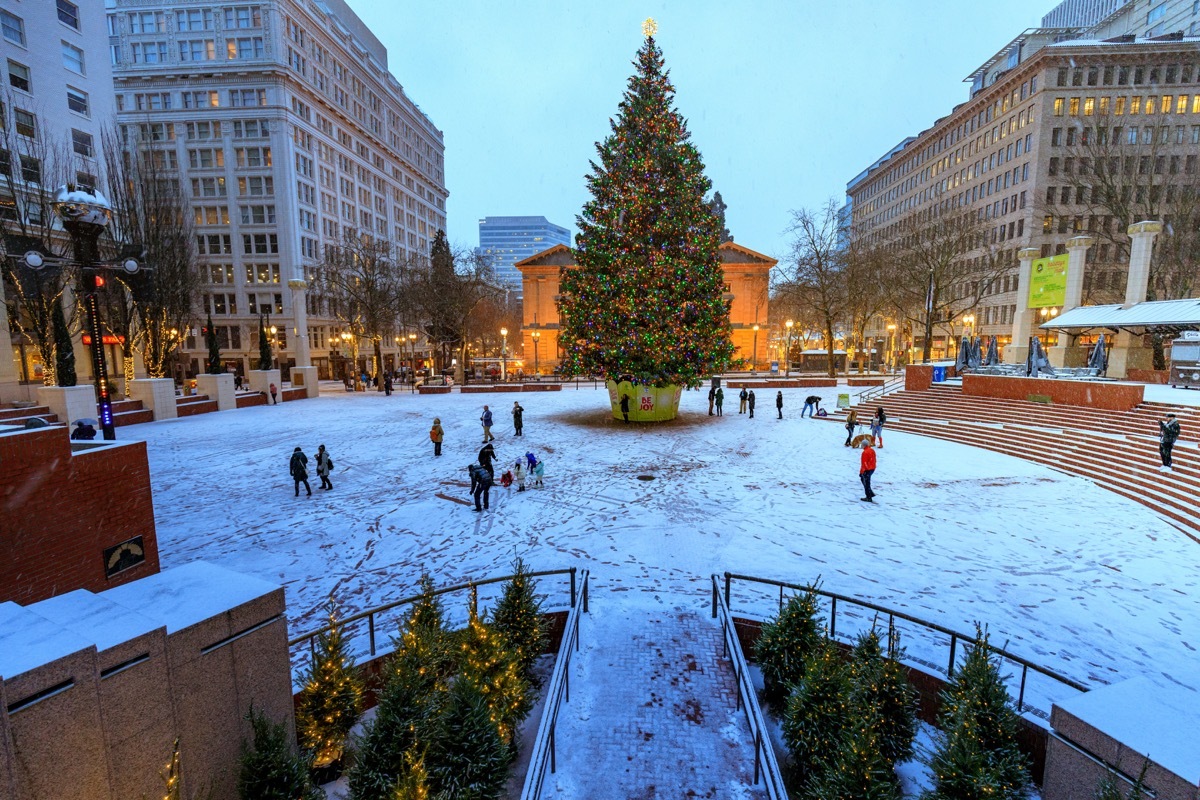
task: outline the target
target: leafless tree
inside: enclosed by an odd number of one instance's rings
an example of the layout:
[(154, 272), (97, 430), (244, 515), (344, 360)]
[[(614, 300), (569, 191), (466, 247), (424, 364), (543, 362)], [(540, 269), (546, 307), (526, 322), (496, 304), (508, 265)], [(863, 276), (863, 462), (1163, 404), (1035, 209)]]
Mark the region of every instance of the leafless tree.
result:
[(169, 366), (183, 338), (181, 333), (195, 320), (201, 277), (194, 250), (192, 210), (179, 179), (174, 149), (151, 139), (141, 139), (135, 126), (112, 126), (103, 131), (101, 139), (107, 173), (105, 177), (114, 218), (109, 230), (115, 251), (126, 250), (139, 256), (146, 269), (132, 275), (118, 273), (106, 295), (105, 323), (114, 334), (123, 337), (124, 375), (131, 376), (134, 350), (140, 351), (147, 374), (155, 378), (167, 376)]
[[(870, 363), (871, 343), (867, 341), (866, 333), (868, 329), (891, 304), (888, 286), (888, 268), (890, 261), (887, 252), (863, 242), (851, 241), (844, 246), (845, 277), (848, 286), (846, 312), (851, 337), (855, 343), (857, 359), (861, 367), (863, 356)], [(847, 372), (850, 366), (848, 357), (846, 364)]]
[(820, 210), (802, 209), (792, 211), (792, 221), (788, 229), (791, 236), (790, 252), (780, 271), (776, 293), (815, 321), (825, 338), (828, 357), (828, 376), (836, 375), (834, 329), (844, 321), (849, 305), (849, 290), (845, 254), (839, 245), (840, 223), (838, 205), (831, 199)]

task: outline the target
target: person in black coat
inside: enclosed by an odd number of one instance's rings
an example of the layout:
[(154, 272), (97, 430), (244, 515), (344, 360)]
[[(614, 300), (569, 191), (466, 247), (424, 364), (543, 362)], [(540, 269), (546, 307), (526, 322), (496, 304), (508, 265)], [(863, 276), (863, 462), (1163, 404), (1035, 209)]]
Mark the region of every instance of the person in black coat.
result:
[(296, 447), (294, 450), (290, 460), (289, 467), (290, 473), (294, 481), (295, 489), (295, 496), (298, 497), (300, 484), (303, 483), (307, 491), (308, 496), (312, 495), (311, 487), (308, 482), (307, 464), (308, 460), (300, 447)]
[(1160, 430), (1160, 453), (1163, 471), (1169, 471), (1172, 466), (1172, 450), (1180, 434), (1180, 424), (1173, 413), (1168, 413), (1165, 420), (1159, 422)]
[(494, 481), (494, 472), (493, 461), (496, 456), (493, 445), (489, 442), (479, 451), (478, 460), (480, 465)]
[(385, 396), (391, 396), (393, 389), (393, 381), (390, 373), (384, 373), (383, 383)]
[(626, 424), (629, 423), (629, 394), (622, 394), (620, 400), (620, 409)]
[(778, 419), (783, 420), (782, 412), (783, 404), (783, 399), (782, 392), (778, 390), (775, 403), (777, 410), (778, 415)]
[(489, 497), (490, 489), (493, 484), (493, 474), (490, 464), (486, 469), (482, 466), (472, 467), (472, 493), (475, 503), (475, 511), (480, 512), (489, 508)]
[(523, 436), (523, 407), (520, 406), (519, 402), (514, 402), (512, 413), (513, 418), (514, 432), (514, 436)]
[(748, 405), (749, 414), (749, 418), (753, 418), (756, 400), (754, 391), (752, 389), (749, 393), (747, 401)]
[(77, 420), (76, 427), (70, 435), (70, 439), (75, 440), (94, 440), (96, 436), (97, 432), (94, 426), (82, 420)]

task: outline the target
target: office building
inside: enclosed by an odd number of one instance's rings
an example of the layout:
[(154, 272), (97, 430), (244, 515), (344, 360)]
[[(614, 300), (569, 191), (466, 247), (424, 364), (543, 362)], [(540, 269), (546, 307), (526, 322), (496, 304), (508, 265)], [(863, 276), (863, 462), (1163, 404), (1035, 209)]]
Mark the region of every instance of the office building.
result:
[(479, 221), (479, 252), (491, 260), (501, 285), (519, 295), (522, 290), (521, 272), (514, 267), (516, 263), (559, 244), (571, 247), (571, 235), (569, 230), (549, 222), (544, 216), (489, 216)]
[(1200, 34), (1200, 6), (1193, 0), (1065, 0), (1042, 18), (1042, 28), (1081, 28), (1083, 38), (1100, 40), (1132, 35), (1137, 38), (1152, 38), (1173, 33), (1182, 33), (1190, 36)]
[[(118, 116), (132, 145), (156, 147), (178, 174), (191, 203), (204, 286), (200, 317), (211, 313), (227, 366), (242, 371), (257, 358), (258, 318), (268, 314), (279, 330), (275, 348), (284, 372), (308, 353), (321, 378), (338, 376), (352, 364), (369, 367), (366, 341), (348, 340), (324, 290), (320, 267), (324, 251), (351, 232), (392, 240), (400, 258), (427, 253), (436, 230), (446, 228), (443, 135), (388, 70), (388, 51), (342, 0), (274, 0), (221, 4), (180, 0), (150, 6), (140, 0), (115, 0), (108, 17)], [(203, 338), (193, 335), (184, 349), (194, 373), (205, 356)], [(400, 345), (384, 341), (385, 370), (408, 359)]]

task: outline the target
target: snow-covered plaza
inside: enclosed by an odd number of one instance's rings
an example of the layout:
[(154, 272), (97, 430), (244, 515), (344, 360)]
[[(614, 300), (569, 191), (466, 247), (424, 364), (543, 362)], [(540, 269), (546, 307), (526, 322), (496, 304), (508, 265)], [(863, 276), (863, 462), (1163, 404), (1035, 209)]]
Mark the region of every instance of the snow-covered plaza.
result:
[[(994, 643), (1091, 686), (1138, 675), (1200, 688), (1200, 547), (1151, 511), (1073, 476), (968, 446), (886, 431), (875, 483), (879, 496), (874, 506), (859, 502), (858, 452), (844, 447), (840, 425), (798, 417), (805, 396), (817, 392), (832, 408), (838, 389), (785, 389), (784, 420), (776, 419), (772, 392), (760, 391), (755, 419), (737, 413), (736, 393), (730, 390), (723, 417), (708, 417), (705, 391), (685, 392), (678, 421), (628, 427), (609, 418), (605, 393), (588, 385), (552, 393), (416, 395), (349, 394), (325, 387), (321, 398), (124, 428), (120, 438), (147, 440), (163, 568), (199, 558), (285, 585), (292, 635), (316, 628), (331, 593), (348, 614), (412, 594), (423, 571), (441, 585), (505, 574), (518, 555), (536, 569), (590, 568), (592, 614), (613, 608), (704, 611), (710, 599), (710, 574), (727, 571), (797, 582), (823, 579), (825, 589), (866, 599), (966, 632), (978, 621), (989, 626)], [(545, 488), (520, 493), (495, 487), (486, 513), (437, 495), (467, 500), (467, 469), (481, 446), (480, 414), (486, 402), (496, 415), (497, 474), (529, 450), (546, 460)], [(325, 443), (335, 463), (333, 487), (294, 497), (287, 459), (298, 445), (311, 457)], [(427, 431), (436, 416), (447, 430), (443, 456), (435, 459)], [(525, 407), (525, 437), (514, 438), (508, 411), (516, 399)]]

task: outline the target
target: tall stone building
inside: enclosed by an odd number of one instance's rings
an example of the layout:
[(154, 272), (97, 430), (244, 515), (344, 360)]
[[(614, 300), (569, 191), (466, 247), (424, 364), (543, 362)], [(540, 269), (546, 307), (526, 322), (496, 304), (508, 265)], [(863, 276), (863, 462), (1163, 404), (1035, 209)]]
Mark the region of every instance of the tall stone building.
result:
[[(39, 203), (22, 203), (20, 195), (53, 190), (70, 181), (94, 186), (100, 173), (98, 161), (102, 128), (110, 123), (113, 114), (112, 75), (105, 31), (105, 13), (103, 0), (41, 0), (37, 2), (0, 1), (0, 57), (5, 73), (0, 95), (0, 227), (9, 234), (21, 227), (18, 217), (46, 211)], [(28, 399), (28, 385), (41, 385), (43, 368), (37, 349), (19, 336), (11, 336), (6, 306), (0, 302), (0, 400)], [(81, 375), (86, 372), (87, 358), (79, 358)], [(5, 295), (0, 282), (0, 301)]]
[(505, 289), (512, 290), (518, 298), (523, 290), (521, 275), (515, 264), (557, 244), (569, 247), (571, 243), (570, 231), (549, 221), (543, 216), (490, 216), (479, 220), (479, 250), (482, 255), (490, 259), (496, 271), (496, 277)]
[[(250, 3), (116, 1), (108, 16), (118, 117), (131, 146), (155, 143), (178, 174), (191, 203), (204, 285), (200, 317), (211, 313), (227, 367), (243, 370), (257, 357), (258, 317), (266, 314), (279, 330), (275, 348), (284, 369), (308, 353), (320, 376), (328, 378), (365, 353), (367, 344), (345, 339), (325, 293), (320, 268), (324, 250), (352, 231), (394, 241), (402, 256), (427, 253), (435, 232), (446, 227), (443, 135), (388, 70), (387, 50), (342, 0), (262, 0)], [(193, 372), (198, 370), (205, 344), (194, 329), (184, 345)], [(384, 341), (385, 368), (407, 359), (403, 346)]]
[[(1127, 227), (1142, 219), (1123, 219), (1115, 212), (1096, 175), (1115, 175), (1119, 205), (1134, 215), (1171, 213), (1170, 200), (1187, 184), (1195, 187), (1200, 153), (1200, 40), (1177, 34), (1149, 39), (1127, 36), (1100, 43), (1081, 27), (1027, 30), (967, 78), (973, 87), (970, 98), (918, 135), (909, 138), (854, 179), (847, 188), (854, 241), (891, 246), (913, 230), (914, 221), (940, 214), (975, 215), (982, 240), (977, 250), (961, 254), (964, 259), (990, 258), (1000, 265), (992, 281), (966, 281), (950, 288), (960, 310), (952, 320), (940, 320), (932, 342), (935, 357), (952, 354), (952, 340), (968, 332), (997, 336), (1002, 347), (1015, 335), (1023, 341), (1042, 320), (1034, 314), (1028, 330), (1014, 331), (1013, 321), (1017, 310), (1018, 253), (1029, 247), (1044, 257), (1065, 252), (1072, 237), (1090, 237), (1083, 280), (1084, 302), (1112, 302), (1123, 297), (1128, 249)], [(920, 350), (922, 341), (920, 326), (914, 324), (902, 344)], [(882, 339), (888, 320), (880, 320), (871, 335)]]

